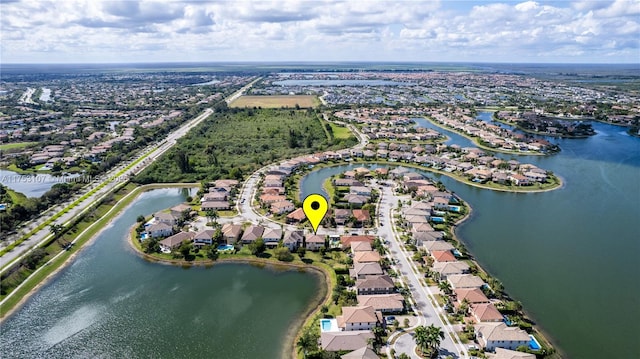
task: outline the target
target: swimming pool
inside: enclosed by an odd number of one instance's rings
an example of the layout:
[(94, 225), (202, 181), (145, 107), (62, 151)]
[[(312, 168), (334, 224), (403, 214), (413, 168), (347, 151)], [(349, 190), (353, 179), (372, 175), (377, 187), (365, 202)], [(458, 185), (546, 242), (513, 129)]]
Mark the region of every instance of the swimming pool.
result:
[(445, 219), (442, 217), (431, 217), (431, 220), (435, 223), (445, 223)]
[(234, 246), (230, 244), (223, 244), (225, 245), (220, 245), (216, 248), (220, 251), (229, 251), (234, 249)]
[(529, 348), (533, 350), (537, 350), (541, 349), (541, 346), (533, 335), (529, 335), (530, 339), (529, 346)]
[(462, 207), (458, 206), (449, 205), (448, 208), (449, 211), (456, 212), (460, 212), (461, 208)]
[(335, 319), (322, 319), (320, 320), (321, 332), (335, 332), (340, 331), (337, 324), (337, 320)]
[(148, 238), (148, 234), (146, 233), (142, 233), (140, 237), (141, 242), (142, 241)]

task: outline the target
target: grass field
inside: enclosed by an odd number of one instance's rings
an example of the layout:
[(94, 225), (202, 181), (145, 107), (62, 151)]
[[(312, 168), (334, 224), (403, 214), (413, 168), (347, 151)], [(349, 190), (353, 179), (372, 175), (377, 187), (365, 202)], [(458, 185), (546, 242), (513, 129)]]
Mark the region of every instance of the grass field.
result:
[(22, 149), (39, 143), (37, 142), (18, 142), (14, 143), (0, 144), (0, 150), (11, 150)]
[(250, 108), (256, 107), (267, 108), (280, 108), (284, 107), (289, 108), (295, 108), (297, 104), (301, 108), (310, 108), (317, 107), (320, 103), (319, 99), (315, 96), (309, 95), (274, 95), (272, 96), (241, 96), (230, 104), (230, 107), (243, 108), (247, 107)]
[(340, 126), (334, 123), (330, 123), (330, 125), (332, 129), (333, 135), (335, 139), (344, 139), (355, 138), (351, 131), (346, 127), (344, 126)]

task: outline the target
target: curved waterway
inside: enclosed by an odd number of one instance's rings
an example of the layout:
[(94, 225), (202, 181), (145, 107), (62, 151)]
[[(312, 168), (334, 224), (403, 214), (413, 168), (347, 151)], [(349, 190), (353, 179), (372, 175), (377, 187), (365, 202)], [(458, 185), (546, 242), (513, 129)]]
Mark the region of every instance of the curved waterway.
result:
[[(555, 173), (565, 180), (564, 187), (550, 192), (521, 194), (490, 191), (466, 185), (444, 176), (423, 172), (429, 177), (439, 180), (469, 203), (475, 209), (470, 219), (457, 228), (457, 233), (483, 267), (502, 281), (508, 293), (522, 302), (525, 309), (569, 358), (639, 358), (640, 354), (637, 338), (640, 331), (640, 308), (636, 299), (640, 296), (640, 282), (638, 221), (640, 217), (640, 139), (626, 135), (625, 128), (594, 122), (593, 126), (598, 134), (586, 139), (552, 139), (563, 148), (560, 153), (549, 156), (518, 156), (496, 153), (497, 157), (531, 163)], [(361, 163), (321, 169), (306, 176), (301, 185), (302, 196), (317, 191), (328, 176), (361, 166)], [(432, 125), (424, 119), (418, 119), (418, 125), (436, 129), (450, 136), (449, 145), (474, 146), (468, 139)]]
[(147, 262), (134, 253), (127, 242), (128, 231), (139, 214), (148, 214), (181, 203), (189, 193), (178, 189), (164, 189), (145, 192), (67, 267), (28, 300), (26, 304), (0, 326), (0, 357), (6, 358), (280, 358), (285, 347), (288, 330), (300, 317), (318, 292), (322, 279), (313, 274), (262, 268), (246, 264), (220, 263), (210, 268), (193, 267), (189, 269)]

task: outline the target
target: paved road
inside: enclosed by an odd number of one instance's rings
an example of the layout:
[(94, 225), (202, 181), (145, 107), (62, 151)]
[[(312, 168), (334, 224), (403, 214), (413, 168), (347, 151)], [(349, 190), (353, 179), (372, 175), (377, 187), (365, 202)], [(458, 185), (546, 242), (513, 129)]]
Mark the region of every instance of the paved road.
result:
[[(47, 211), (48, 216), (42, 216), (35, 222), (29, 224), (26, 228), (27, 232), (49, 219), (80, 197), (102, 184), (105, 185), (71, 209), (56, 219), (55, 223), (66, 225), (74, 218), (86, 211), (97, 201), (105, 197), (117, 187), (128, 180), (129, 176), (137, 173), (147, 167), (175, 144), (178, 139), (214, 112), (210, 108), (168, 135), (165, 140), (161, 141), (160, 145), (147, 147), (131, 160), (119, 165), (106, 174), (94, 180), (80, 193), (64, 204), (58, 206), (53, 210)], [(1, 273), (22, 259), (37, 245), (49, 239), (51, 235), (49, 225), (33, 234), (13, 250), (4, 254), (0, 259)], [(129, 164), (144, 156), (148, 156), (143, 161), (119, 174)], [(6, 241), (6, 245), (17, 239), (15, 237)]]
[[(396, 268), (408, 283), (410, 289), (412, 293), (416, 309), (425, 320), (421, 323), (427, 326), (433, 324), (444, 329), (446, 334), (441, 346), (441, 356), (444, 357), (450, 355), (456, 358), (464, 358), (469, 356), (464, 346), (455, 344), (451, 336), (456, 336), (455, 332), (451, 326), (444, 323), (438, 315), (441, 311), (440, 307), (435, 307), (431, 300), (432, 296), (428, 288), (423, 287), (422, 276), (416, 274), (412, 268), (410, 254), (402, 250), (400, 240), (393, 229), (393, 210), (397, 205), (399, 197), (397, 197), (393, 191), (393, 182), (387, 181), (388, 186), (383, 186), (381, 190), (382, 195), (380, 203), (379, 213), (381, 214), (378, 234), (382, 240), (389, 241), (389, 248), (391, 256), (396, 259)], [(413, 349), (408, 352), (406, 347), (407, 343), (411, 344), (414, 340), (408, 341), (409, 337), (405, 335), (399, 338), (400, 342), (395, 344), (400, 346), (397, 350), (403, 350), (398, 352), (403, 352), (412, 353)]]

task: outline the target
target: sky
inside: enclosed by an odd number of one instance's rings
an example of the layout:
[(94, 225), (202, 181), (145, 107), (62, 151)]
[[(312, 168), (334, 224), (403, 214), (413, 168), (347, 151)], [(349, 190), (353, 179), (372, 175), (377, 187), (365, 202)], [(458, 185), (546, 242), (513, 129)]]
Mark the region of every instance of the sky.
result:
[(640, 0), (591, 1), (455, 1), (313, 0), (301, 1), (285, 0), (269, 1), (221, 0), (215, 1), (133, 0), (0, 0), (0, 63), (100, 63), (157, 62), (337, 61), (458, 62), (587, 63), (640, 63)]

